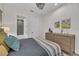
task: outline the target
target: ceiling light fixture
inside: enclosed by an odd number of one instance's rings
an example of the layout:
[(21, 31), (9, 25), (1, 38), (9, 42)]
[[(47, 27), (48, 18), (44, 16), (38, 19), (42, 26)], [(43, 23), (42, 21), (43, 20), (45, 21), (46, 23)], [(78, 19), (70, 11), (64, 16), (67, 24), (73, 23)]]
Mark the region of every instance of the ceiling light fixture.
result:
[(39, 9), (43, 9), (45, 5), (45, 3), (36, 3), (36, 5)]

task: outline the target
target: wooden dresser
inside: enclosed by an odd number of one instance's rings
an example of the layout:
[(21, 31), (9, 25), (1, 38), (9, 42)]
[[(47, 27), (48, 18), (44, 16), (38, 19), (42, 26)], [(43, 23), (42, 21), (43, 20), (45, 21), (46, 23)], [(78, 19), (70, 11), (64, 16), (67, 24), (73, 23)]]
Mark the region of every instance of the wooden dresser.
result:
[(63, 34), (57, 33), (53, 33), (47, 32), (49, 33), (45, 33), (46, 39), (50, 40), (59, 44), (62, 50), (63, 51), (69, 54), (69, 55), (73, 55), (73, 54), (75, 51), (75, 35), (69, 34)]

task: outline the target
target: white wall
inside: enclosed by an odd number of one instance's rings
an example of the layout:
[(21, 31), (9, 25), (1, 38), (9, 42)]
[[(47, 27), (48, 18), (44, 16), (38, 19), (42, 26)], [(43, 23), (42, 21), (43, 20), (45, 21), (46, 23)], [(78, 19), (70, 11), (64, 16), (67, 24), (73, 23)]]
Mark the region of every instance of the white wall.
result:
[(28, 20), (29, 20), (28, 25), (27, 23), (28, 27), (28, 30), (29, 34), (28, 32), (29, 37), (39, 37), (41, 35), (42, 31), (42, 18), (39, 16), (35, 15), (33, 16), (34, 15), (30, 16)]
[(2, 4), (0, 4), (0, 8), (2, 11)]
[(75, 42), (75, 52), (79, 54), (79, 25), (78, 27), (79, 23), (79, 4), (70, 4), (66, 5), (58, 9), (54, 12), (52, 12), (52, 13), (45, 16), (44, 21), (45, 21), (44, 24), (45, 22), (44, 29), (44, 33), (47, 32), (49, 27), (55, 32), (56, 32), (60, 33), (60, 29), (58, 29), (54, 28), (54, 23), (59, 20), (60, 21), (66, 18), (71, 18), (71, 30), (70, 28), (69, 33), (72, 33), (76, 35)]
[[(11, 29), (10, 33), (13, 34), (19, 38), (32, 37), (38, 37), (40, 35), (41, 31), (41, 21), (42, 23), (41, 18), (40, 16), (30, 12), (31, 11), (27, 11), (23, 9), (20, 9), (23, 7), (19, 7), (13, 4), (4, 4), (3, 13), (4, 11), (3, 16), (3, 24), (8, 26), (9, 28), (10, 26), (10, 31)], [(17, 36), (17, 15), (24, 16), (25, 17), (24, 22), (25, 26), (24, 27), (24, 35)]]

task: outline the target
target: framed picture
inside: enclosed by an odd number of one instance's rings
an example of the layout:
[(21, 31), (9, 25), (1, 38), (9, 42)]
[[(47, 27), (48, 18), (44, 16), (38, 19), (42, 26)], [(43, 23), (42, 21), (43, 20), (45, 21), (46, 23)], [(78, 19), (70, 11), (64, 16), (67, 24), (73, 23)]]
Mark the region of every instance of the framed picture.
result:
[(56, 23), (54, 24), (55, 28), (60, 28), (60, 21), (56, 21), (58, 22), (54, 22)]
[(61, 28), (64, 29), (70, 29), (71, 27), (71, 20), (69, 19), (64, 19), (66, 20), (62, 20), (61, 24)]

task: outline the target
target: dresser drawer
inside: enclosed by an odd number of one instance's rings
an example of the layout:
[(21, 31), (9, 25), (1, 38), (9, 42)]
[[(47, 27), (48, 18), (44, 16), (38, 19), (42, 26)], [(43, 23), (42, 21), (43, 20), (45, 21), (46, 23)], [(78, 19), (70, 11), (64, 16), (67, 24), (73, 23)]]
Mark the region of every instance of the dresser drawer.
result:
[(70, 45), (64, 44), (65, 45), (60, 44), (62, 50), (68, 53), (72, 50), (71, 49)]
[(69, 39), (65, 39), (61, 37), (62, 38), (55, 38), (55, 41), (60, 43), (61, 44), (65, 44), (70, 45), (70, 40)]
[(58, 39), (63, 40), (63, 39), (68, 42), (69, 42), (70, 38), (68, 37), (64, 37), (66, 36), (62, 37), (64, 36), (55, 36), (55, 39)]
[(46, 35), (46, 39), (50, 39), (48, 40), (52, 39), (52, 35), (50, 34), (51, 35), (47, 34)]

